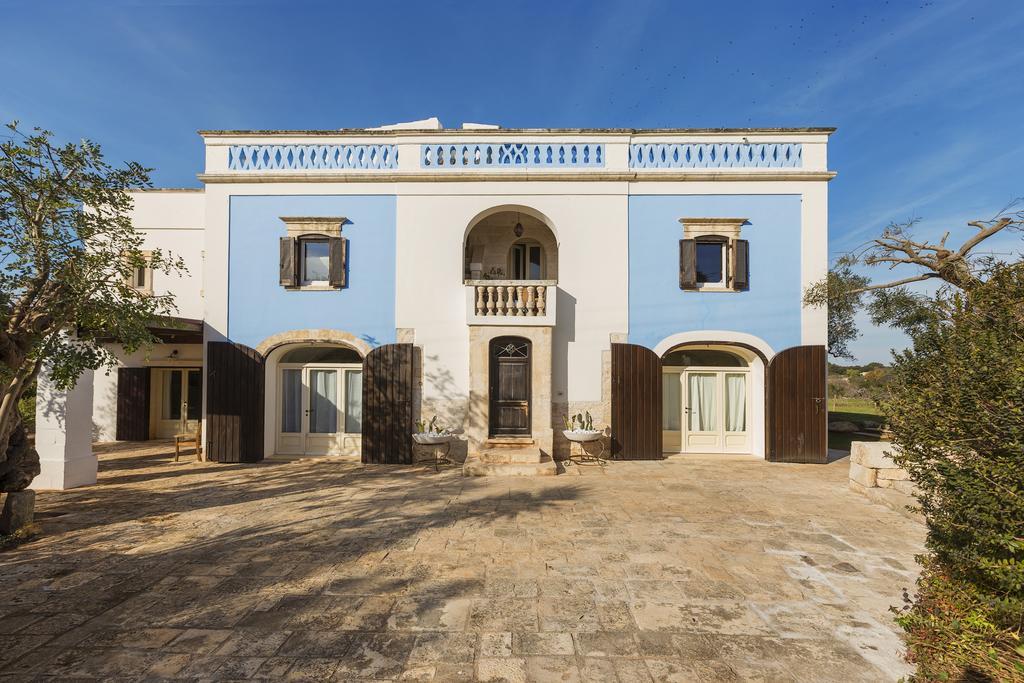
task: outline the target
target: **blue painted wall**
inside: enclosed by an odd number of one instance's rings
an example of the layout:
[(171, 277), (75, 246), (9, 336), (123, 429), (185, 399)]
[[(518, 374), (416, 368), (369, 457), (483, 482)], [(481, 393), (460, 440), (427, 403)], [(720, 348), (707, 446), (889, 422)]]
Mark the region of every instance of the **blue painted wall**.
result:
[[(797, 195), (704, 195), (700, 196), (630, 196), (629, 202), (629, 342), (651, 347), (672, 334), (697, 330), (724, 330), (748, 333), (762, 338), (776, 351), (800, 344), (801, 269), (800, 264), (801, 197)], [(679, 254), (678, 241), (683, 238), (681, 217), (746, 217), (750, 223), (742, 227), (742, 237), (750, 242), (750, 288), (741, 292), (693, 292), (681, 290), (678, 285)]]
[[(253, 347), (272, 334), (298, 329), (329, 328), (350, 332), (374, 345), (393, 343), (395, 339), (396, 198), (392, 196), (232, 196), (230, 201), (229, 248), (228, 338)], [(348, 241), (348, 285), (343, 289), (331, 291), (288, 291), (279, 285), (279, 238), (286, 235), (281, 216), (345, 216), (348, 220), (341, 232)]]

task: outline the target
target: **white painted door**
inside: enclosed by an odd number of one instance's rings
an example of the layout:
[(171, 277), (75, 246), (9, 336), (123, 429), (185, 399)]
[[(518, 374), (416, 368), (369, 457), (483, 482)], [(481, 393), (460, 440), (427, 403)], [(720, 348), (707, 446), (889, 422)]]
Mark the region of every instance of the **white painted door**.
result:
[(750, 452), (750, 445), (748, 421), (749, 409), (748, 373), (706, 369), (695, 369), (684, 372), (682, 393), (685, 398), (683, 420), (683, 452), (712, 453)]
[(277, 451), (283, 454), (314, 455), (328, 455), (342, 452), (346, 438), (356, 437), (361, 431), (361, 409), (362, 369), (357, 367), (307, 365), (303, 366), (282, 365), (279, 370), (278, 414), (279, 420)]
[(200, 368), (154, 368), (151, 398), (151, 422), (153, 438), (172, 438), (177, 434), (195, 432), (202, 413), (202, 376)]
[(716, 368), (691, 368), (684, 370), (665, 370), (663, 374), (663, 450), (669, 453), (749, 453), (751, 448), (749, 424), (749, 372)]

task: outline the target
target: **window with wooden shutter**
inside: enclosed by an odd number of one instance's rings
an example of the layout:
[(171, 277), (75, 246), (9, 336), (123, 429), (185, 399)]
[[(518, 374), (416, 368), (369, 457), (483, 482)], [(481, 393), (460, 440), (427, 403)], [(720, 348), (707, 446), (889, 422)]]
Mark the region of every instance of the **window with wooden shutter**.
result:
[(679, 267), (679, 285), (681, 289), (697, 289), (696, 239), (683, 239), (679, 241), (680, 258)]
[(340, 288), (346, 286), (346, 240), (341, 237), (330, 237), (329, 242), (329, 286)]
[(292, 237), (280, 237), (280, 267), (279, 272), (281, 285), (287, 287), (292, 287), (297, 286), (298, 282), (297, 261), (297, 240)]
[(733, 289), (738, 291), (747, 289), (749, 286), (749, 243), (747, 240), (739, 239), (734, 242)]
[(346, 286), (347, 276), (346, 258), (347, 244), (340, 232), (347, 219), (341, 216), (283, 216), (279, 218), (286, 226), (287, 236), (281, 238), (280, 279), (281, 286), (301, 290), (315, 290), (336, 289)]

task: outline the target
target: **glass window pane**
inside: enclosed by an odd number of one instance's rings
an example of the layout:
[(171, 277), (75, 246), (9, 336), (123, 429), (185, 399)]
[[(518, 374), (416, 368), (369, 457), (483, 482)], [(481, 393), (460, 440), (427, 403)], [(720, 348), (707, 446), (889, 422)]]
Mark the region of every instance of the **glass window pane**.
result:
[(311, 370), (309, 374), (310, 379), (309, 396), (309, 433), (337, 433), (338, 408), (337, 401), (337, 370)]
[(301, 433), (301, 369), (285, 369), (282, 373), (282, 404), (281, 431), (285, 433)]
[(681, 401), (682, 395), (680, 373), (664, 373), (663, 378), (663, 431), (679, 431), (681, 427)]
[(513, 245), (511, 249), (511, 262), (512, 268), (511, 279), (516, 280), (523, 279), (524, 275), (525, 250), (523, 245)]
[(529, 249), (529, 272), (528, 279), (535, 280), (541, 279), (541, 250), (539, 246), (531, 246)]
[(201, 418), (202, 398), (202, 377), (200, 371), (193, 370), (187, 372), (187, 420), (197, 420)]
[(312, 241), (308, 240), (303, 242), (303, 278), (305, 282), (328, 281), (329, 277), (329, 249), (327, 241)]
[(726, 430), (730, 432), (746, 432), (746, 375), (727, 373), (725, 377), (726, 405)]
[(180, 419), (181, 415), (182, 380), (180, 371), (167, 371), (163, 373), (164, 377), (163, 388), (163, 398), (161, 412), (161, 418), (165, 420), (176, 420)]
[(736, 355), (727, 351), (684, 348), (666, 354), (663, 359), (663, 366), (692, 366), (715, 367), (748, 367), (748, 362)]
[(346, 372), (346, 394), (345, 417), (345, 433), (361, 433), (362, 403), (362, 370), (351, 370)]
[(723, 274), (723, 261), (722, 257), (724, 244), (720, 243), (706, 242), (697, 242), (696, 247), (697, 283), (720, 283), (724, 281)]
[(716, 403), (716, 375), (712, 373), (690, 373), (688, 377), (688, 393), (689, 427), (690, 431), (701, 432), (714, 431), (716, 427), (717, 408)]

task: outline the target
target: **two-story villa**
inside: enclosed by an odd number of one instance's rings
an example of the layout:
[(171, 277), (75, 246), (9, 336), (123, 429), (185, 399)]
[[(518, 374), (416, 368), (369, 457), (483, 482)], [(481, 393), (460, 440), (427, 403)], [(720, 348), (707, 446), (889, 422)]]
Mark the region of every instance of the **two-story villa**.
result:
[(181, 321), (173, 328), (154, 330), (163, 343), (123, 360), (117, 373), (90, 373), (64, 395), (41, 379), (37, 439), (44, 468), (36, 486), (61, 488), (95, 480), (91, 441), (160, 439), (201, 426), (209, 460), (252, 463), (270, 455), (352, 455), (370, 463), (411, 463), (410, 435), (417, 420), (433, 417), (458, 432), (467, 472), (486, 473), (490, 464), (513, 461), (529, 472), (551, 472), (570, 448), (562, 433), (562, 415), (588, 412), (607, 433), (607, 449), (614, 459), (649, 459), (685, 453), (739, 454), (781, 461), (824, 462), (826, 311), (802, 305), (802, 290), (827, 272), (827, 141), (833, 129), (511, 129), (474, 125), (449, 130), (431, 120), (376, 129), (312, 131), (202, 131), (206, 153), (201, 189), (143, 191), (135, 195), (135, 223), (148, 245), (183, 256), (190, 271), (177, 279), (139, 270), (136, 287), (176, 294)]

